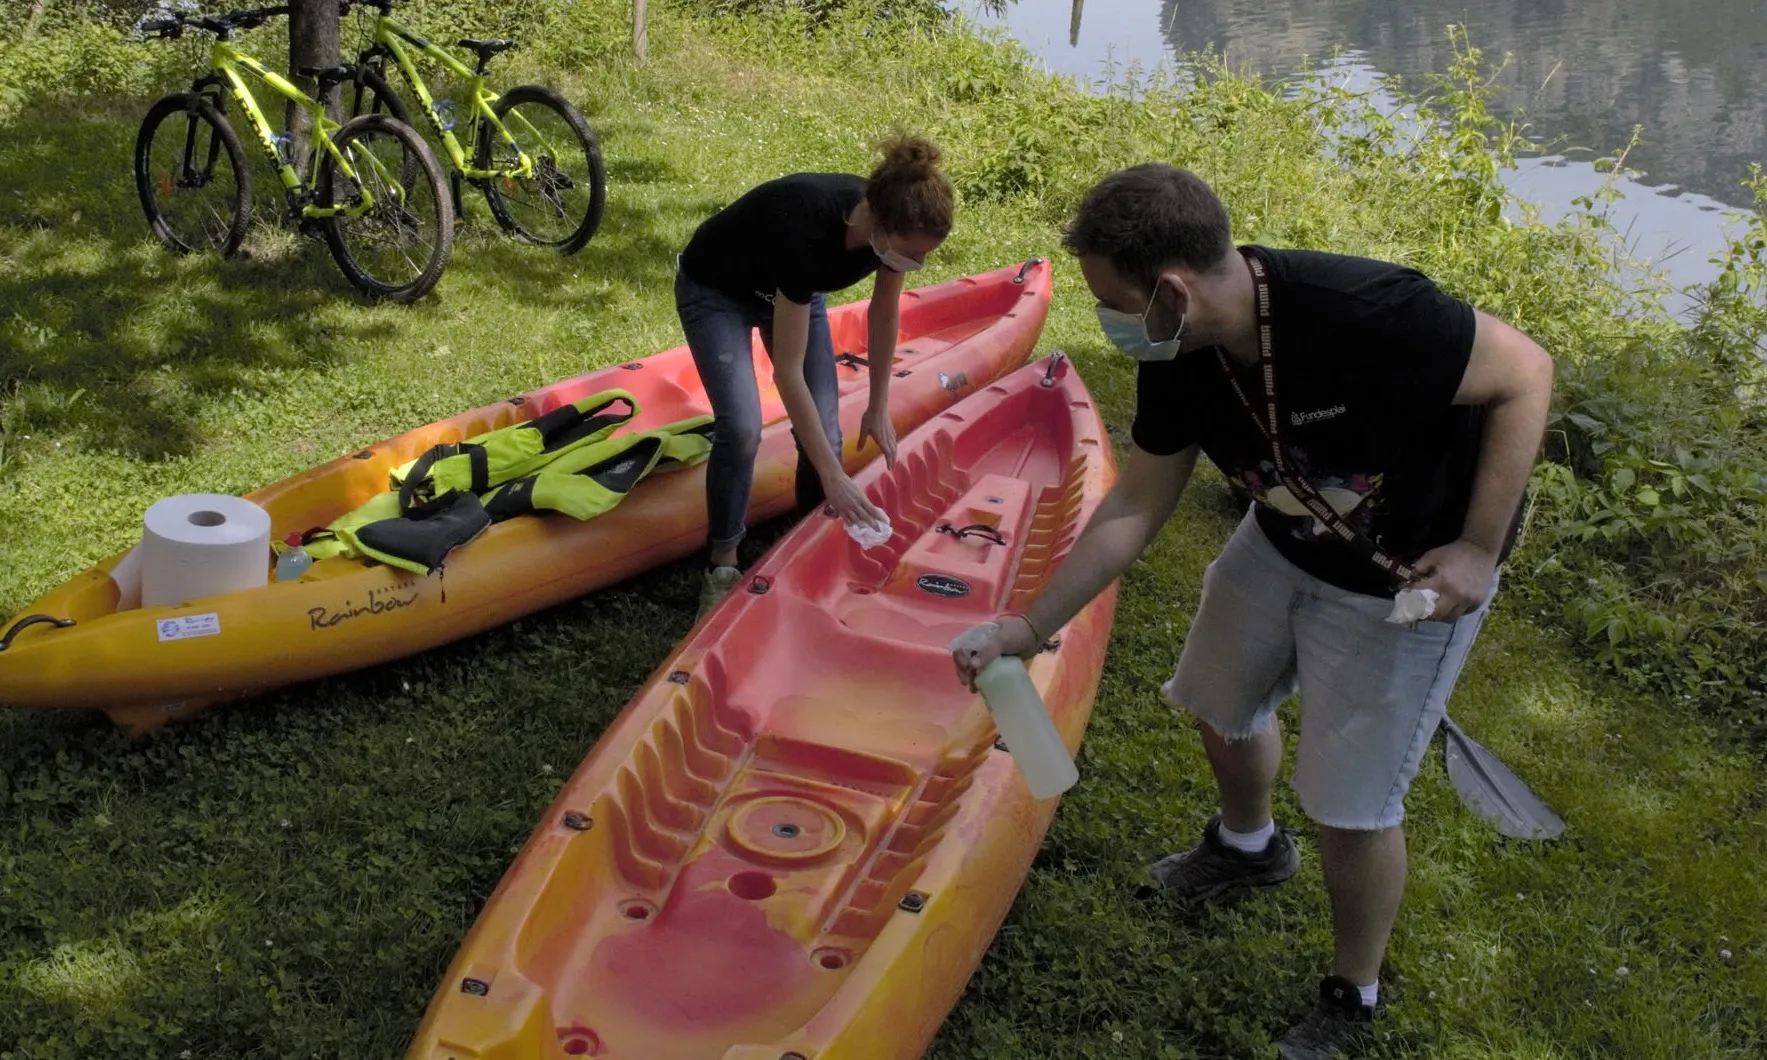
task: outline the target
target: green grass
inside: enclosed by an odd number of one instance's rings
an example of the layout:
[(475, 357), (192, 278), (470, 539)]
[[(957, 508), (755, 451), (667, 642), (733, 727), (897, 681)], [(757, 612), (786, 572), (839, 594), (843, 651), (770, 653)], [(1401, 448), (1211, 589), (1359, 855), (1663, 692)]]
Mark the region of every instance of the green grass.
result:
[[(418, 423), (680, 341), (669, 290), (673, 254), (700, 218), (759, 179), (796, 168), (863, 168), (870, 142), (903, 113), (940, 137), (965, 196), (958, 230), (917, 284), (1044, 254), (1056, 259), (1057, 299), (1041, 348), (1070, 351), (1120, 436), (1129, 423), (1131, 367), (1103, 346), (1075, 265), (1057, 249), (1057, 226), (1087, 179), (1146, 154), (1187, 160), (1220, 185), (1244, 237), (1391, 254), (1424, 264), (1461, 290), (1497, 301), (1561, 352), (1593, 356), (1615, 331), (1586, 326), (1607, 307), (1599, 276), (1530, 276), (1515, 255), (1578, 254), (1583, 237), (1481, 220), (1479, 191), (1407, 162), (1343, 171), (1321, 161), (1309, 118), (1250, 83), (1227, 78), (1175, 103), (1089, 100), (1027, 73), (1013, 53), (949, 36), (865, 40), (839, 27), (810, 42), (765, 22), (714, 30), (661, 9), (646, 70), (623, 60), (619, 10), (563, 13), (549, 45), (510, 57), (507, 82), (542, 76), (580, 102), (603, 141), (614, 187), (604, 229), (580, 256), (561, 260), (502, 239), (479, 199), (437, 293), (411, 308), (368, 305), (352, 294), (323, 247), (264, 231), (247, 262), (173, 259), (148, 241), (130, 183), (127, 154), (146, 95), (66, 97), (0, 119), (0, 378), (10, 386), (0, 424), (0, 613), (7, 613), (129, 543), (152, 499), (193, 489), (243, 492)], [(96, 716), (0, 713), (0, 1060), (399, 1056), (456, 945), (558, 785), (691, 622), (696, 584), (684, 563), (404, 662), (238, 704), (132, 744)], [(1592, 669), (1570, 642), (1507, 598), (1500, 600), (1450, 709), (1568, 819), (1568, 836), (1552, 845), (1508, 844), (1459, 806), (1434, 748), (1410, 799), (1413, 880), (1391, 951), (1385, 1056), (1462, 1058), (1759, 1057), (1767, 1047), (1767, 793), (1758, 759), (1714, 733), (1689, 704), (1642, 697)], [(936, 1058), (1255, 1056), (1307, 1003), (1329, 947), (1329, 922), (1311, 841), (1303, 873), (1286, 887), (1189, 915), (1136, 896), (1147, 860), (1192, 841), (1213, 800), (1195, 728), (1157, 701), (1198, 596), (1200, 572), (1233, 525), (1224, 484), (1205, 473), (1160, 541), (1128, 575), (1082, 771), (1006, 925), (930, 1054)], [(1304, 820), (1285, 791), (1282, 816)]]

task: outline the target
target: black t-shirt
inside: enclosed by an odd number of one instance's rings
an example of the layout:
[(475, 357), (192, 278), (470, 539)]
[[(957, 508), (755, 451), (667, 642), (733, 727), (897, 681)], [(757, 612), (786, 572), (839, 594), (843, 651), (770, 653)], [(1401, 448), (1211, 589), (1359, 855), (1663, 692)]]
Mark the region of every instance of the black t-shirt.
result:
[[(1409, 561), (1460, 536), (1468, 510), (1482, 436), (1484, 409), (1451, 404), (1469, 362), (1476, 326), (1473, 307), (1446, 294), (1416, 270), (1368, 259), (1317, 252), (1249, 247), (1267, 266), (1272, 318), (1272, 353), (1282, 437), (1290, 463), (1348, 523), (1396, 558)], [(1137, 446), (1154, 455), (1172, 455), (1194, 444), (1257, 500), (1257, 520), (1277, 550), (1308, 573), (1348, 591), (1390, 598), (1396, 590), (1386, 574), (1324, 530), (1280, 482), (1265, 438), (1227, 380), (1215, 348), (1184, 350), (1172, 361), (1143, 363), (1139, 370), (1137, 411), (1131, 434)], [(1228, 359), (1260, 420), (1266, 407), (1262, 371)]]
[(847, 217), (863, 198), (864, 179), (856, 175), (834, 173), (797, 173), (762, 183), (699, 225), (682, 256), (682, 266), (692, 280), (741, 298), (760, 297), (771, 302), (776, 289), (794, 302), (806, 305), (814, 294), (842, 290), (876, 271), (880, 262), (870, 245), (846, 249)]

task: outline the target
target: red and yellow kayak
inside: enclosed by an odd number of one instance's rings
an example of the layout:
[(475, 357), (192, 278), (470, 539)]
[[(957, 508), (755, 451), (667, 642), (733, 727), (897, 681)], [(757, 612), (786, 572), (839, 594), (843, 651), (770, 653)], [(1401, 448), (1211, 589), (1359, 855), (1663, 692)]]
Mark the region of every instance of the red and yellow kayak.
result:
[[(496, 525), (449, 556), (444, 570), (426, 577), (363, 559), (333, 558), (317, 561), (301, 579), (164, 607), (118, 609), (119, 590), (109, 573), (123, 555), (113, 556), (35, 601), (0, 628), (11, 640), (0, 652), (0, 703), (27, 708), (97, 709), (137, 733), (230, 699), (400, 658), (483, 631), (703, 548), (706, 523), (703, 465), (654, 475), (642, 481), (618, 507), (586, 522), (556, 514), (521, 516)], [(270, 512), (273, 539), (330, 523), (388, 488), (388, 474), (440, 442), (456, 441), (526, 420), (607, 389), (622, 388), (637, 397), (640, 413), (623, 429), (644, 430), (711, 412), (688, 350), (684, 345), (643, 359), (581, 375), (410, 431), (246, 495)], [(898, 434), (907, 432), (1026, 360), (1042, 331), (1051, 295), (1050, 265), (1041, 258), (1018, 265), (903, 293), (890, 412)], [(757, 522), (784, 514), (792, 504), (796, 449), (758, 337), (754, 352), (766, 425), (757, 462), (750, 519)], [(878, 455), (874, 444), (860, 452), (854, 444), (868, 395), (866, 300), (830, 309), (831, 336), (841, 356), (844, 461), (854, 471)], [(208, 635), (161, 639), (162, 622), (178, 619)]]
[[(1023, 367), (938, 415), (905, 440), (895, 469), (874, 462), (857, 479), (893, 521), (890, 541), (863, 552), (836, 520), (817, 517), (792, 529), (660, 667), (575, 771), (481, 912), (435, 994), (408, 1053), (413, 1060), (536, 1060), (586, 1056), (609, 1060), (904, 1060), (921, 1055), (961, 993), (1010, 907), (1052, 818), (1057, 800), (1035, 801), (996, 735), (984, 702), (956, 681), (946, 643), (972, 624), (1019, 605), (1056, 570), (1117, 474), (1105, 427), (1078, 373), (1058, 355)], [(1078, 750), (1091, 713), (1117, 599), (1114, 585), (1058, 632), (1059, 646), (1031, 660), (1028, 670), (1070, 752)]]

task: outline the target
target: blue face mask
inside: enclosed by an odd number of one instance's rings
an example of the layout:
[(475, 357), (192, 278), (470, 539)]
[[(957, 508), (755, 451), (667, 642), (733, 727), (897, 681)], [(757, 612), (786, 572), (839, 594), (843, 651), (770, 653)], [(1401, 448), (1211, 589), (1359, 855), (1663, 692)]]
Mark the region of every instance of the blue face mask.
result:
[(1157, 286), (1142, 314), (1135, 315), (1102, 305), (1096, 306), (1096, 314), (1101, 328), (1109, 339), (1122, 351), (1138, 361), (1169, 361), (1176, 357), (1182, 346), (1181, 338), (1186, 318), (1181, 315), (1177, 327), (1170, 337), (1162, 340), (1153, 340), (1147, 330), (1146, 319), (1157, 297)]

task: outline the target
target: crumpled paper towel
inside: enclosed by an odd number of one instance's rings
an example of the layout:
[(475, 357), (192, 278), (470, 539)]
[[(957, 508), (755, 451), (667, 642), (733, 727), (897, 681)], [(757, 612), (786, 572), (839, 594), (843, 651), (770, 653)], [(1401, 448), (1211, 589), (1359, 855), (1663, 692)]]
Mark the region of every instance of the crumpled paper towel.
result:
[(1427, 619), (1433, 612), (1439, 596), (1436, 591), (1428, 589), (1414, 589), (1408, 588), (1402, 590), (1396, 595), (1392, 612), (1387, 617), (1385, 621), (1398, 624), (1412, 624)]
[(892, 531), (886, 514), (880, 526), (875, 527), (846, 523), (845, 528), (850, 537), (859, 544), (862, 550), (866, 550), (889, 541)]

